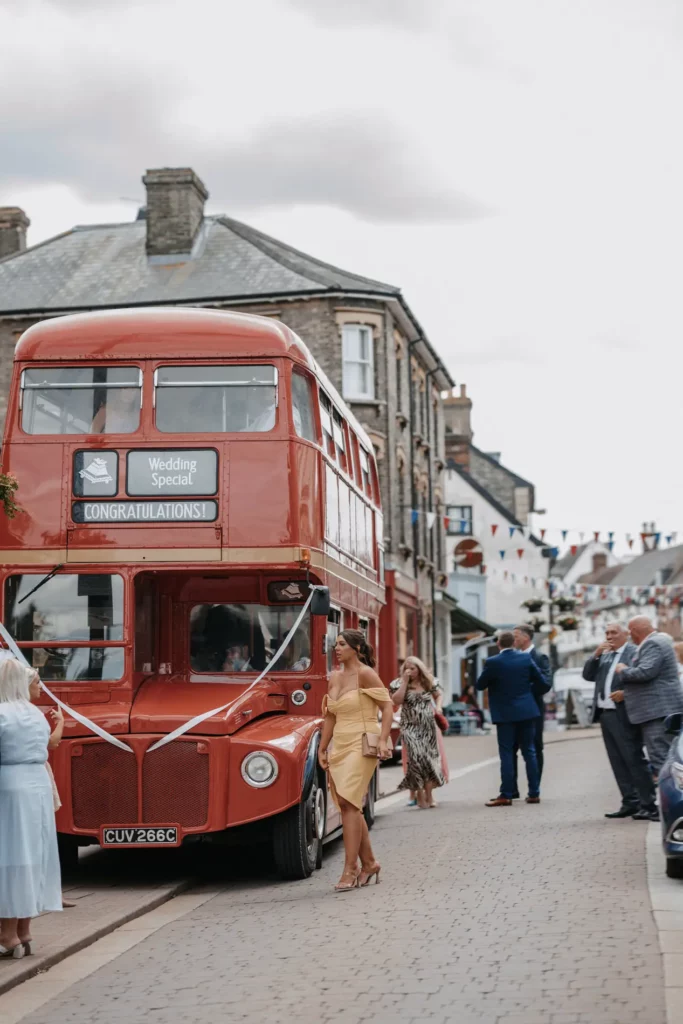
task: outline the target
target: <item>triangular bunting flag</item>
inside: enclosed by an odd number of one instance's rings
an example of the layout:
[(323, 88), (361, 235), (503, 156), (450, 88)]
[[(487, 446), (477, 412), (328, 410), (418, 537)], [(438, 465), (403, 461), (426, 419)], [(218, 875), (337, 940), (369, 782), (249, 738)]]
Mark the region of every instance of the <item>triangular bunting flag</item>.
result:
[(521, 559), (523, 557), (524, 553), (524, 548), (519, 548), (521, 549), (517, 549), (517, 553), (519, 558)]
[(564, 529), (561, 532), (561, 534), (563, 542), (567, 540), (568, 530)]
[[(432, 512), (427, 512), (427, 526), (430, 531), (433, 527), (436, 519), (436, 513)], [(461, 520), (461, 527), (464, 522), (466, 527), (466, 522)]]
[(544, 540), (546, 532), (547, 532), (545, 528), (540, 530), (540, 539), (543, 540)]
[(505, 558), (505, 554), (506, 554), (505, 550), (500, 550), (499, 552), (501, 560), (502, 560)]
[(598, 542), (599, 541), (600, 531), (594, 531), (594, 538), (595, 542)]
[(572, 544), (570, 549), (572, 556), (576, 556), (578, 548), (576, 544)]
[(444, 528), (447, 532), (448, 531), (450, 523), (450, 517), (444, 515), (443, 520)]
[(517, 528), (518, 527), (513, 526), (509, 526), (509, 534), (510, 538), (512, 538)]
[(492, 536), (495, 536), (496, 532), (498, 528), (498, 524), (491, 524), (491, 530)]
[(412, 509), (411, 512), (411, 521), (413, 525), (417, 523), (418, 521), (418, 510)]

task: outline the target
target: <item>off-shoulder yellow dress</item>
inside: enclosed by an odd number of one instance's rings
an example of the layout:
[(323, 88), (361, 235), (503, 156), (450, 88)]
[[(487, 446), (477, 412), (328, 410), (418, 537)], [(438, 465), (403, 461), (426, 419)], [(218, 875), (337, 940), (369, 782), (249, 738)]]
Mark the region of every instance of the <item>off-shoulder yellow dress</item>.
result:
[(377, 766), (377, 760), (362, 754), (362, 736), (364, 732), (379, 734), (381, 730), (377, 715), (377, 706), (391, 700), (388, 691), (383, 687), (357, 688), (347, 691), (337, 700), (326, 697), (323, 703), (323, 712), (335, 716), (331, 748), (328, 755), (330, 788), (336, 804), (339, 796), (360, 809)]

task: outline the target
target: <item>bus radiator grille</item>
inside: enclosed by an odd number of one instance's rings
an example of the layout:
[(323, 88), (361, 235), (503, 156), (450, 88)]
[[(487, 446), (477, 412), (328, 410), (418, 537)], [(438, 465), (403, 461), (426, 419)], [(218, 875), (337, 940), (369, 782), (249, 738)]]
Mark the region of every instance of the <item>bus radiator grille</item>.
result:
[(135, 756), (108, 743), (95, 742), (79, 744), (80, 752), (71, 758), (72, 803), (75, 828), (94, 830), (105, 824), (129, 824), (138, 821), (137, 780), (137, 765)]
[(198, 744), (196, 740), (186, 741), (177, 740), (153, 752), (146, 754), (143, 760), (143, 823), (148, 824), (178, 824), (184, 827), (202, 826), (207, 822), (209, 795), (209, 752), (205, 743)]

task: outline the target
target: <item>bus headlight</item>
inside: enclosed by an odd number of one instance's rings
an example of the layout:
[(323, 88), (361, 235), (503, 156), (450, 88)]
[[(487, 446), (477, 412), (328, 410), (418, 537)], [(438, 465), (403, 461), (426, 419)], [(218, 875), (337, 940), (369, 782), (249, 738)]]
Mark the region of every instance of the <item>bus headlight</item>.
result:
[(279, 772), (277, 761), (270, 753), (263, 751), (256, 751), (247, 755), (242, 762), (241, 771), (242, 776), (246, 783), (255, 788), (264, 788), (274, 783), (278, 776)]

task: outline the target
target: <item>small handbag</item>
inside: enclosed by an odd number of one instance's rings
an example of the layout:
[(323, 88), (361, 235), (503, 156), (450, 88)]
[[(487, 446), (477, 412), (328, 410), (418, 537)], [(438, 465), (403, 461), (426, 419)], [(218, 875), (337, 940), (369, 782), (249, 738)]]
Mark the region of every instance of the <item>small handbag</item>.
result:
[(380, 735), (375, 733), (368, 733), (367, 730), (364, 716), (360, 685), (358, 684), (359, 703), (364, 727), (364, 732), (362, 733), (361, 742), (362, 756), (377, 759), (379, 758), (379, 747)]
[(441, 731), (443, 733), (447, 733), (449, 728), (449, 724), (448, 720), (444, 714), (436, 709), (435, 708), (434, 715), (435, 721), (437, 726)]

